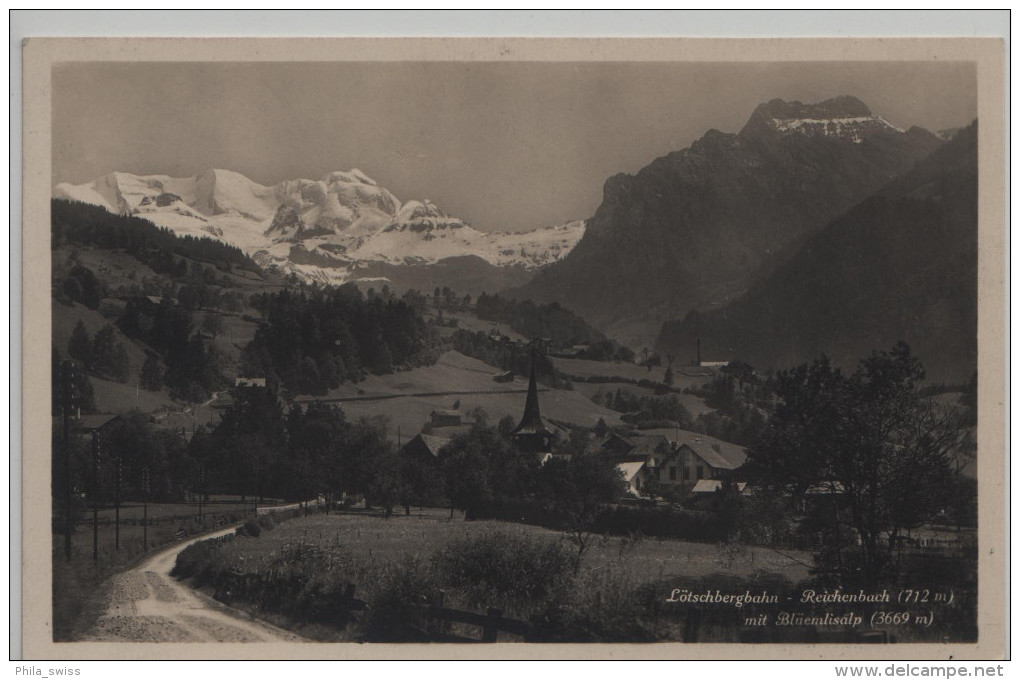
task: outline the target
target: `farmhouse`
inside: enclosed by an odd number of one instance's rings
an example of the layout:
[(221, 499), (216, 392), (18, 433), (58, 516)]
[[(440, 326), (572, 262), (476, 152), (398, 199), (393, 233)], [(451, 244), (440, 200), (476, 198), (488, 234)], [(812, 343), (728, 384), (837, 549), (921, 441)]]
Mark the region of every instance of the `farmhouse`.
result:
[(622, 474), (622, 478), (626, 485), (626, 491), (635, 495), (640, 495), (642, 490), (646, 485), (647, 470), (643, 461), (626, 462), (618, 463), (617, 467)]
[(677, 490), (690, 491), (702, 480), (717, 480), (742, 466), (748, 457), (743, 447), (698, 433), (672, 429), (643, 430), (641, 435), (625, 436), (614, 433), (594, 445), (601, 454), (621, 463), (633, 463), (642, 462), (642, 466), (634, 470), (638, 476), (633, 485), (644, 489), (652, 481), (661, 486), (672, 487)]
[(90, 415), (83, 415), (70, 419), (69, 426), (70, 430), (77, 433), (94, 435), (120, 418), (120, 415), (108, 414), (94, 414)]
[(590, 344), (583, 343), (549, 353), (556, 358), (564, 358), (571, 359), (582, 358), (590, 348)]
[(433, 427), (439, 427), (460, 426), (462, 423), (461, 414), (455, 410), (433, 410), (430, 414), (430, 422)]
[(248, 377), (240, 376), (235, 378), (235, 387), (255, 387), (266, 388), (266, 377)]
[(683, 478), (689, 482), (695, 482), (705, 479), (715, 479), (724, 474), (740, 467), (747, 461), (745, 448), (706, 436), (699, 435), (678, 443), (678, 451), (683, 471)]
[(434, 463), (438, 462), (439, 452), (441, 448), (448, 444), (451, 440), (447, 438), (425, 434), (418, 434), (409, 441), (401, 450), (401, 454), (411, 459)]
[[(723, 480), (709, 480), (705, 479), (697, 482), (692, 489), (692, 494), (712, 494), (723, 488)], [(737, 482), (736, 486), (741, 495), (749, 495), (749, 491), (745, 482)]]
[[(606, 457), (619, 460), (631, 460), (660, 458), (671, 453), (672, 449), (668, 438), (660, 434), (625, 436), (615, 433), (610, 433), (605, 439), (595, 444), (599, 452)], [(657, 465), (657, 459), (650, 462), (653, 467)]]

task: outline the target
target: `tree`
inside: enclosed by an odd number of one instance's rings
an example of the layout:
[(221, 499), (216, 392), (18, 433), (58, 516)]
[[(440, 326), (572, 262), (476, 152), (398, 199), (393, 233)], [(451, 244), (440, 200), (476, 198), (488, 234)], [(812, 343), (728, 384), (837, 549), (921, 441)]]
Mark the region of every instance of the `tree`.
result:
[(538, 487), (546, 503), (565, 520), (568, 529), (578, 548), (574, 564), (575, 574), (579, 570), (581, 561), (590, 544), (591, 530), (599, 515), (622, 495), (624, 487), (622, 473), (614, 463), (596, 453), (585, 452), (571, 456), (569, 461), (559, 458), (550, 459), (541, 468)]
[(223, 323), (220, 315), (216, 313), (206, 313), (203, 318), (202, 325), (202, 329), (204, 330), (214, 337), (218, 336), (223, 330)]
[(404, 457), (402, 462), (401, 473), (406, 494), (403, 500), (406, 513), (410, 515), (410, 508), (413, 504), (419, 507), (436, 505), (442, 500), (445, 484), (441, 467), (434, 461), (428, 461), (413, 457)]
[(142, 368), (140, 379), (143, 388), (150, 391), (159, 391), (162, 387), (165, 374), (165, 367), (162, 362), (154, 355), (149, 355)]
[[(892, 553), (902, 532), (935, 516), (948, 500), (955, 479), (951, 464), (963, 439), (956, 412), (920, 395), (918, 387), (924, 377), (923, 367), (903, 342), (888, 352), (878, 352), (860, 363), (853, 375), (845, 376), (824, 358), (776, 375), (779, 403), (763, 436), (749, 451), (749, 465), (770, 487), (789, 489), (796, 498), (813, 486), (829, 489), (833, 500), (827, 517), (818, 518), (827, 524), (832, 538), (829, 552), (845, 585), (857, 580), (865, 587), (874, 587), (893, 570)], [(858, 540), (850, 540), (841, 526), (847, 523)]]
[(479, 447), (477, 439), (473, 435), (478, 431), (474, 428), (468, 433), (457, 437), (441, 451), (441, 467), (445, 483), (446, 496), (451, 502), (451, 518), (455, 508), (468, 512), (491, 498), (491, 489), (489, 485), (488, 461), (484, 451)]
[(366, 492), (366, 497), (369, 503), (380, 506), (384, 509), (386, 518), (390, 518), (396, 505), (401, 502), (408, 503), (409, 491), (402, 473), (403, 460), (397, 453), (391, 450), (386, 450), (376, 457), (368, 481)]
[(123, 344), (116, 339), (116, 334), (113, 326), (108, 324), (96, 334), (92, 347), (92, 369), (101, 376), (111, 378), (120, 382), (126, 382), (129, 370), (127, 353)]
[(89, 335), (82, 321), (79, 320), (75, 326), (70, 339), (68, 347), (68, 353), (71, 358), (78, 361), (87, 368), (91, 365), (92, 350)]
[(102, 283), (91, 270), (81, 265), (77, 265), (71, 270), (69, 279), (65, 280), (64, 292), (75, 301), (80, 303), (93, 310), (98, 309), (104, 292)]

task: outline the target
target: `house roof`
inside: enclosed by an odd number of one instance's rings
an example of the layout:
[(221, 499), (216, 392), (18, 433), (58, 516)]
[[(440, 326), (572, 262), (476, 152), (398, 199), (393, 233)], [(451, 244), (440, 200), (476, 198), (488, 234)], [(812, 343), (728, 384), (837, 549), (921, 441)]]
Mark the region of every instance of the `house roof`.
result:
[(449, 438), (425, 434), (419, 434), (411, 440), (412, 442), (416, 439), (420, 439), (428, 450), (433, 456), (438, 457), (440, 449), (451, 441)]
[(629, 441), (635, 446), (631, 453), (637, 455), (649, 455), (661, 451), (670, 451), (671, 449), (669, 441), (665, 436), (657, 434), (652, 435), (631, 437)]
[[(692, 493), (711, 493), (721, 489), (723, 482), (720, 480), (716, 480), (702, 479), (697, 482), (692, 489)], [(743, 482), (738, 482), (737, 487), (738, 491), (743, 492), (747, 485)]]
[(120, 417), (119, 415), (107, 414), (95, 414), (91, 415), (84, 415), (76, 419), (72, 419), (70, 425), (72, 430), (78, 432), (90, 432), (100, 430)]
[(805, 490), (805, 495), (843, 494), (845, 490), (841, 482), (833, 480), (834, 481), (824, 481), (812, 486)]
[(653, 433), (661, 435), (672, 441), (676, 441), (680, 447), (686, 445), (713, 468), (733, 470), (741, 466), (748, 460), (745, 447), (692, 431), (663, 428), (645, 431), (646, 436)]
[(436, 415), (456, 417), (460, 417), (460, 412), (455, 410), (433, 410), (430, 415)]
[(623, 472), (624, 480), (629, 481), (637, 475), (645, 464), (642, 460), (637, 462), (625, 462), (617, 464), (617, 468)]

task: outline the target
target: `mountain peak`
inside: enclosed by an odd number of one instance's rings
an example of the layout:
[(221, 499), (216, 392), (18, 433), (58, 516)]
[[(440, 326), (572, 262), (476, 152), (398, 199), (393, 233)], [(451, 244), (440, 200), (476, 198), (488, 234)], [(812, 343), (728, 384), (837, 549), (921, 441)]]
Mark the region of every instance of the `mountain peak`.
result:
[(778, 134), (782, 136), (800, 134), (810, 137), (824, 136), (842, 138), (859, 144), (867, 134), (879, 131), (904, 132), (879, 116), (873, 114), (865, 103), (853, 96), (844, 95), (813, 104), (775, 99), (757, 106), (741, 132), (741, 136), (749, 137)]

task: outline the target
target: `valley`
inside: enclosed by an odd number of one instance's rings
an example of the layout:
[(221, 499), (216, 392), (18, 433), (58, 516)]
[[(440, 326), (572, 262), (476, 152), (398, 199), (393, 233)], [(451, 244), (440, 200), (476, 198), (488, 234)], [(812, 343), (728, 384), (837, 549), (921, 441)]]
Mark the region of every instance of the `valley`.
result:
[[(187, 178), (114, 172), (82, 184), (58, 183), (51, 203), (52, 497), (54, 592), (71, 593), (57, 613), (60, 639), (123, 639), (290, 639), (291, 633), (219, 611), (213, 599), (321, 641), (449, 641), (464, 631), (430, 620), (440, 610), (473, 622), (508, 616), (528, 641), (751, 641), (731, 619), (663, 609), (668, 579), (684, 577), (708, 589), (715, 580), (738, 590), (760, 582), (791, 593), (803, 586), (872, 588), (915, 576), (972, 593), (976, 507), (976, 123), (947, 136), (894, 125), (852, 96), (810, 104), (776, 99), (760, 104), (737, 134), (710, 129), (690, 145), (605, 182), (602, 202), (589, 218), (526, 232), (484, 232), (426, 200), (401, 200), (358, 169), (263, 185), (236, 172), (212, 169)], [(81, 569), (84, 527), (124, 508), (137, 527), (137, 508), (181, 509), (157, 535), (161, 547), (214, 527), (194, 512), (217, 497), (239, 503), (242, 515), (222, 509), (217, 537), (152, 554), (135, 569), (106, 544), (89, 573)], [(277, 519), (248, 514), (247, 506), (310, 501), (316, 505)], [(958, 618), (921, 637), (970, 639), (967, 599)], [(100, 584), (121, 608), (98, 612), (91, 589)], [(132, 560), (149, 549), (132, 532)], [(814, 628), (789, 639), (818, 641)]]

